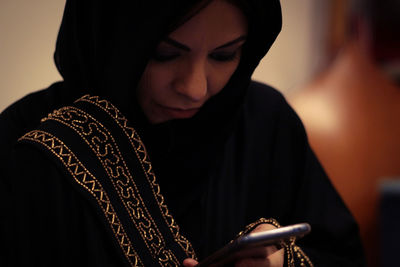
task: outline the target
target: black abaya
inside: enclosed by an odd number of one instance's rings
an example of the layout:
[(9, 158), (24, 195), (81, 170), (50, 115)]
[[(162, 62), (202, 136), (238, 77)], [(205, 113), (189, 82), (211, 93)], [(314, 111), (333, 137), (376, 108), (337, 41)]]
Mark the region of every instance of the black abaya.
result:
[[(241, 116), (223, 148), (223, 152), (216, 165), (207, 171), (208, 177), (195, 177), (171, 176), (167, 179), (163, 172), (158, 178), (168, 206), (183, 233), (192, 243), (197, 255), (201, 259), (228, 242), (247, 225), (262, 217), (275, 219), (284, 225), (301, 222), (310, 222), (313, 233), (298, 242), (316, 266), (360, 266), (364, 263), (356, 224), (329, 181), (309, 147), (301, 122), (279, 93), (261, 84), (253, 83), (249, 90)], [(96, 266), (123, 266), (123, 257), (87, 199), (70, 185), (59, 168), (41, 152), (27, 144), (18, 144), (12, 153), (9, 179), (7, 183), (12, 185), (13, 190), (6, 203), (11, 206), (9, 219), (14, 220), (6, 233), (11, 235), (12, 260), (17, 265), (49, 266), (54, 261), (59, 266), (81, 265)], [(24, 103), (40, 101), (43, 94), (52, 93), (50, 89), (39, 94), (27, 97)], [(24, 250), (23, 256), (17, 254)], [(158, 169), (163, 168), (159, 163)]]
[(280, 1), (249, 0), (243, 10), (249, 21), (249, 32), (238, 68), (224, 89), (208, 101), (194, 118), (171, 121), (157, 125), (150, 125), (137, 104), (135, 89), (145, 66), (157, 44), (175, 27), (181, 17), (198, 1), (180, 0), (115, 2), (67, 0), (65, 12), (58, 39), (55, 60), (64, 81), (53, 85), (48, 89), (27, 96), (10, 107), (0, 115), (1, 147), (1, 207), (6, 215), (1, 230), (7, 245), (4, 257), (10, 266), (124, 266), (129, 264), (101, 218), (100, 214), (86, 196), (68, 181), (68, 176), (60, 165), (41, 149), (31, 144), (17, 141), (22, 135), (44, 125), (39, 121), (55, 109), (71, 104), (86, 92), (107, 99), (117, 106), (141, 136), (146, 147), (166, 202), (182, 233), (191, 243), (200, 260), (234, 238), (247, 225), (261, 218), (273, 218), (283, 225), (308, 221), (312, 227), (312, 234), (297, 242), (316, 266), (360, 266), (364, 264), (361, 245), (356, 224), (326, 176), (310, 148), (301, 122), (280, 94), (269, 87), (249, 81), (254, 69), (273, 43), (281, 27)]

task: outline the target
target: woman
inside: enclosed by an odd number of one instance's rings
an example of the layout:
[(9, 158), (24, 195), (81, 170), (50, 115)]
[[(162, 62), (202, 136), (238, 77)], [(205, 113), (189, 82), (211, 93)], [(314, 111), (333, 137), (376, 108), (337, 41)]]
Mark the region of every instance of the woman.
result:
[[(54, 59), (65, 81), (20, 100), (1, 114), (1, 124), (9, 129), (2, 139), (7, 146), (3, 153), (9, 160), (4, 184), (12, 193), (5, 201), (10, 224), (4, 228), (14, 251), (10, 265), (59, 266), (81, 265), (92, 266), (179, 265), (194, 266), (197, 262), (186, 258), (202, 259), (231, 240), (240, 232), (257, 231), (299, 222), (309, 222), (313, 229), (311, 234), (295, 244), (282, 244), (283, 248), (266, 248), (264, 258), (241, 258), (236, 264), (263, 266), (299, 265), (348, 266), (363, 265), (363, 259), (356, 225), (331, 185), (310, 149), (301, 123), (280, 94), (269, 87), (250, 81), (251, 74), (274, 41), (282, 25), (279, 1), (241, 0), (132, 2), (118, 1), (112, 4), (99, 1), (67, 0)], [(9, 148), (19, 138), (18, 143)]]

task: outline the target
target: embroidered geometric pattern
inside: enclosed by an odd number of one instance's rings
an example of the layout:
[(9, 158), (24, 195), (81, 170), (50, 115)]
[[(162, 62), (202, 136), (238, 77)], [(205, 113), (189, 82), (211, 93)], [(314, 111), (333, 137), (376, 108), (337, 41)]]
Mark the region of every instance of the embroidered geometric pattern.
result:
[(143, 170), (150, 185), (164, 219), (173, 235), (175, 240), (181, 247), (185, 251), (187, 256), (192, 258), (197, 259), (195, 252), (191, 244), (184, 236), (180, 234), (180, 230), (178, 226), (170, 213), (166, 204), (163, 196), (162, 196), (160, 187), (156, 180), (156, 177), (153, 171), (151, 163), (149, 160), (147, 152), (144, 145), (137, 132), (130, 126), (128, 121), (117, 108), (108, 101), (95, 96), (85, 95), (75, 102), (84, 101), (92, 104), (102, 109), (112, 117), (121, 128), (129, 139), (132, 146), (142, 166)]
[(35, 130), (27, 133), (18, 140), (29, 140), (41, 144), (56, 156), (66, 168), (76, 182), (88, 191), (94, 198), (97, 201), (105, 216), (124, 254), (131, 266), (144, 266), (127, 235), (113, 207), (107, 194), (97, 179), (92, 175), (75, 155), (61, 140), (49, 133), (39, 130)]
[(59, 122), (74, 130), (89, 146), (96, 155), (103, 166), (128, 213), (132, 222), (140, 234), (145, 244), (153, 258), (159, 261), (160, 266), (179, 266), (179, 261), (171, 250), (166, 248), (166, 243), (163, 237), (145, 204), (124, 159), (111, 133), (99, 122), (89, 114), (75, 107), (63, 107), (48, 115), (43, 121), (50, 120), (54, 120)]

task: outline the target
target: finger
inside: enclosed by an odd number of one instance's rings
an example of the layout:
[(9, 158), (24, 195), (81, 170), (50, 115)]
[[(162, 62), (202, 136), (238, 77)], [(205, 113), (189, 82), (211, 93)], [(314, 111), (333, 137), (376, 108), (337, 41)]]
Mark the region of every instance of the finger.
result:
[(268, 255), (267, 259), (268, 265), (266, 266), (275, 267), (282, 267), (284, 264), (284, 249), (280, 249), (269, 255)]
[(266, 258), (268, 255), (273, 253), (273, 250), (267, 250), (267, 248), (265, 247), (253, 247), (255, 248), (251, 248), (243, 250), (242, 250), (234, 254), (234, 259), (249, 258)]
[(269, 245), (271, 246), (266, 246), (265, 249), (267, 255), (269, 255), (273, 254), (278, 251), (278, 247), (277, 249), (276, 245)]
[(244, 258), (239, 260), (235, 263), (235, 267), (250, 267), (254, 266), (265, 267), (282, 267), (284, 264), (284, 249), (280, 249), (271, 254), (266, 257), (262, 258), (256, 257), (258, 258), (252, 257)]
[(255, 228), (251, 231), (252, 233), (271, 230), (278, 228), (274, 226), (274, 225), (266, 223), (261, 223), (263, 224), (260, 224)]
[(183, 261), (183, 265), (186, 267), (193, 267), (197, 265), (199, 263), (195, 260), (190, 258), (188, 258)]
[[(278, 228), (274, 226), (274, 225), (266, 223), (264, 223), (259, 225), (252, 231), (250, 232), (254, 233), (259, 232), (272, 230)], [(269, 255), (275, 253), (277, 250), (278, 252), (278, 247), (275, 245), (269, 245), (264, 247), (267, 255)]]

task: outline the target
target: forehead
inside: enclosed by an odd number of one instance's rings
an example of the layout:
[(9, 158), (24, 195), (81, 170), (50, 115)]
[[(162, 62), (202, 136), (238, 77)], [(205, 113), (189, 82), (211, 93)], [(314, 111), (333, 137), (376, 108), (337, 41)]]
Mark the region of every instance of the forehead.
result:
[(247, 33), (247, 21), (244, 15), (240, 9), (227, 1), (221, 0), (214, 0), (183, 24), (175, 30), (168, 36), (171, 38), (183, 42), (189, 45), (193, 43), (193, 45), (205, 42), (219, 44), (236, 38)]

